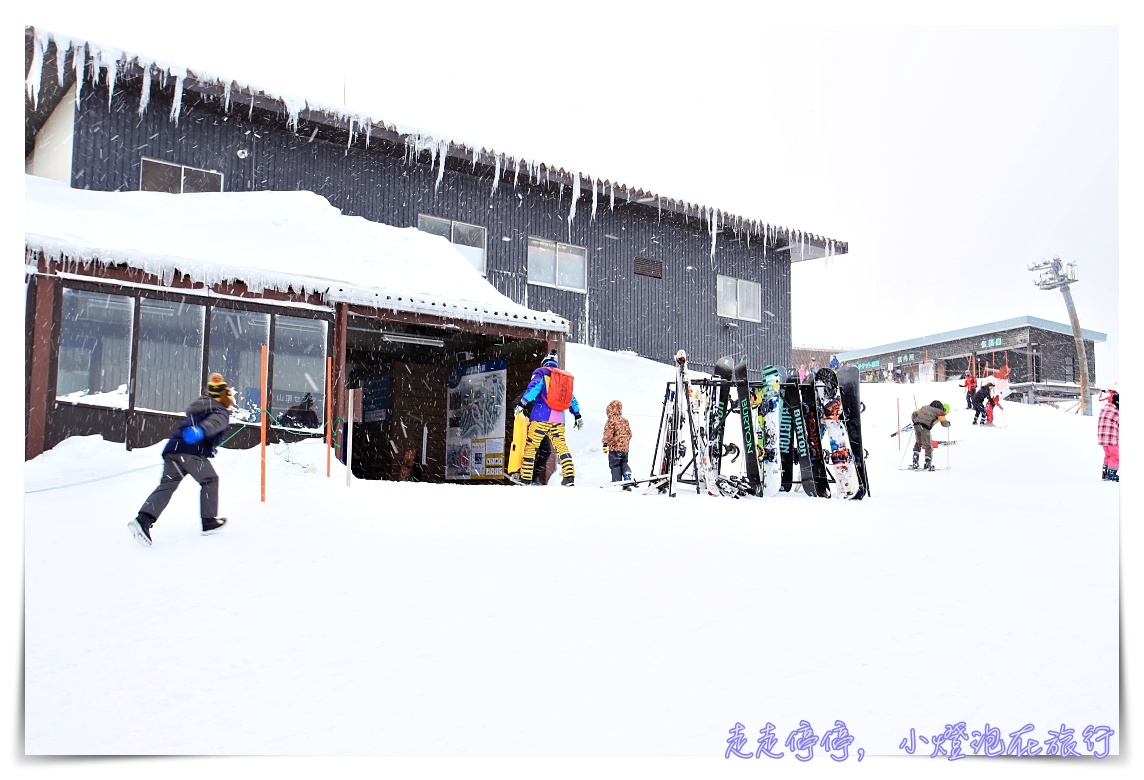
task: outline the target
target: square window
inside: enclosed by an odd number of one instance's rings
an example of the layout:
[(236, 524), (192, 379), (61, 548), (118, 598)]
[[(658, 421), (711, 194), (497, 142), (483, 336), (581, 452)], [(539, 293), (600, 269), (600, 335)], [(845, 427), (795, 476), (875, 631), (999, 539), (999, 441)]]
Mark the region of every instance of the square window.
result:
[(141, 159), (140, 191), (163, 192), (177, 194), (184, 193), (223, 192), (223, 178), (221, 173), (145, 158)]
[(447, 238), (483, 276), (486, 271), (486, 229), (480, 226), (419, 214), (417, 227), (421, 231)]
[(717, 315), (757, 322), (761, 321), (761, 285), (757, 282), (721, 275), (717, 275)]
[(528, 279), (530, 283), (577, 291), (586, 291), (586, 274), (587, 252), (586, 248), (532, 237), (528, 239)]

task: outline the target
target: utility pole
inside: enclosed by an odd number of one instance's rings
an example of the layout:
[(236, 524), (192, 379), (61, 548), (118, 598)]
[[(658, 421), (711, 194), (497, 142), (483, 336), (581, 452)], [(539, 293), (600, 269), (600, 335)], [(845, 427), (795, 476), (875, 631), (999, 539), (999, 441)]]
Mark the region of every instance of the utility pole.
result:
[(1078, 317), (1070, 290), (1070, 284), (1077, 282), (1076, 267), (1074, 263), (1063, 264), (1059, 257), (1054, 257), (1051, 261), (1043, 260), (1028, 267), (1028, 271), (1040, 271), (1041, 273), (1035, 283), (1040, 289), (1046, 290), (1059, 289), (1064, 299), (1071, 323), (1080, 369), (1080, 409), (1084, 415), (1091, 416), (1088, 388), (1089, 382), (1086, 352)]

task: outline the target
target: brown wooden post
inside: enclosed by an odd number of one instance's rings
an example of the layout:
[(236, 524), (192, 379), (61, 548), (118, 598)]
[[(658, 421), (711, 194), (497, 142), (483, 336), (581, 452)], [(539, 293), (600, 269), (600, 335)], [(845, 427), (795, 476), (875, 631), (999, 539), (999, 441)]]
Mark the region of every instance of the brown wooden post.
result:
[[(348, 330), (348, 306), (344, 303), (336, 303), (335, 308), (333, 340), (332, 371), (331, 381), (333, 398), (332, 407), (334, 419), (340, 416), (347, 420), (351, 418), (346, 406), (347, 360)], [(339, 452), (341, 459), (344, 460), (345, 441), (341, 440)], [(335, 437), (340, 431), (334, 430)], [(333, 425), (333, 418), (329, 421)]]
[(37, 275), (33, 279), (35, 297), (31, 341), (29, 373), (29, 389), (26, 412), (25, 459), (29, 460), (43, 453), (46, 448), (49, 408), (53, 403), (51, 395), (51, 374), (55, 309), (55, 302), (59, 292), (59, 282), (57, 276)]

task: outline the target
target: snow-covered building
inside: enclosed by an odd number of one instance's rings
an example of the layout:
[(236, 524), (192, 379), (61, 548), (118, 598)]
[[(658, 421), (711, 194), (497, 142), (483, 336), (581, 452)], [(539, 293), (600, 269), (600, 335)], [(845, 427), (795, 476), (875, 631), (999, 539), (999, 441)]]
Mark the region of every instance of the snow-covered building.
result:
[[(970, 373), (980, 377), (990, 370), (1008, 366), (1010, 370), (1010, 385), (1016, 393), (1028, 399), (1078, 397), (1080, 388), (1076, 344), (1071, 326), (1030, 316), (1023, 316), (840, 353), (838, 357), (841, 364), (856, 366), (863, 381), (893, 381), (896, 374), (899, 381), (943, 381)], [(1096, 387), (1094, 344), (1106, 342), (1107, 334), (1082, 328), (1090, 382)]]
[[(315, 308), (311, 318), (326, 323), (328, 344), (321, 356), (347, 362), (333, 369), (333, 417), (344, 416), (339, 394), (354, 383), (353, 339), (366, 338), (380, 362), (365, 373), (415, 376), (435, 397), (444, 395), (445, 382), (415, 367), (434, 366), (443, 371), (467, 361), (489, 361), (508, 349), (508, 395), (520, 392), (526, 366), (548, 347), (566, 339), (668, 362), (679, 347), (686, 348), (696, 369), (708, 369), (724, 354), (746, 354), (752, 370), (791, 359), (790, 270), (793, 262), (847, 252), (843, 242), (667, 196), (603, 177), (404, 127), (376, 117), (352, 114), (121, 50), (26, 27), (25, 172), (79, 189), (124, 194), (197, 194), (316, 193), (345, 218), (438, 235), (471, 265), (461, 306), (479, 281), (506, 312), (512, 303), (528, 324), (464, 318), (454, 308), (402, 312), (406, 342), (386, 341), (352, 318), (394, 322), (392, 302), (372, 306), (352, 296), (383, 287), (396, 298), (403, 290), (342, 268), (349, 258), (328, 253), (314, 257), (299, 283), (275, 276), (274, 248), (219, 268), (202, 256), (194, 274), (167, 257), (120, 262), (126, 236), (112, 237), (94, 253), (77, 257), (29, 242), (29, 356), (64, 357), (60, 333), (64, 290), (78, 290), (87, 284), (134, 285), (136, 320), (141, 303), (197, 287), (251, 306), (270, 306), (272, 299)], [(62, 421), (62, 408), (50, 405), (31, 416), (29, 454), (69, 432), (109, 431), (108, 422)], [(225, 244), (234, 229), (226, 220), (205, 224), (188, 213), (170, 232), (183, 239), (209, 233)], [(35, 387), (53, 399), (61, 368), (31, 363)], [(158, 433), (134, 416), (118, 424), (128, 442), (150, 443)], [(406, 295), (453, 305), (455, 293), (424, 287), (405, 290)], [(141, 408), (134, 373), (124, 383), (134, 411)], [(335, 278), (344, 299), (312, 281), (314, 276)], [(401, 372), (382, 359), (400, 344)], [(395, 449), (389, 435), (369, 438), (380, 449)], [(396, 427), (423, 432), (427, 423)]]

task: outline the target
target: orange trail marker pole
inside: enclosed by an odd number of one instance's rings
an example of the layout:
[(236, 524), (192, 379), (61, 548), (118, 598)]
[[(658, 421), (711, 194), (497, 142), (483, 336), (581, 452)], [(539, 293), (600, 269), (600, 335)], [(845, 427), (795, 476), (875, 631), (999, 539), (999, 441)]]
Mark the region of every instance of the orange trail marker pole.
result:
[(332, 423), (332, 397), (331, 393), (332, 383), (332, 358), (328, 356), (327, 361), (326, 400), (326, 424), (327, 428), (326, 435), (327, 457), (327, 478), (331, 476)]
[(267, 393), (268, 346), (264, 344), (261, 349), (261, 443), (260, 447), (261, 469), (261, 502), (266, 502), (266, 452), (268, 412)]

